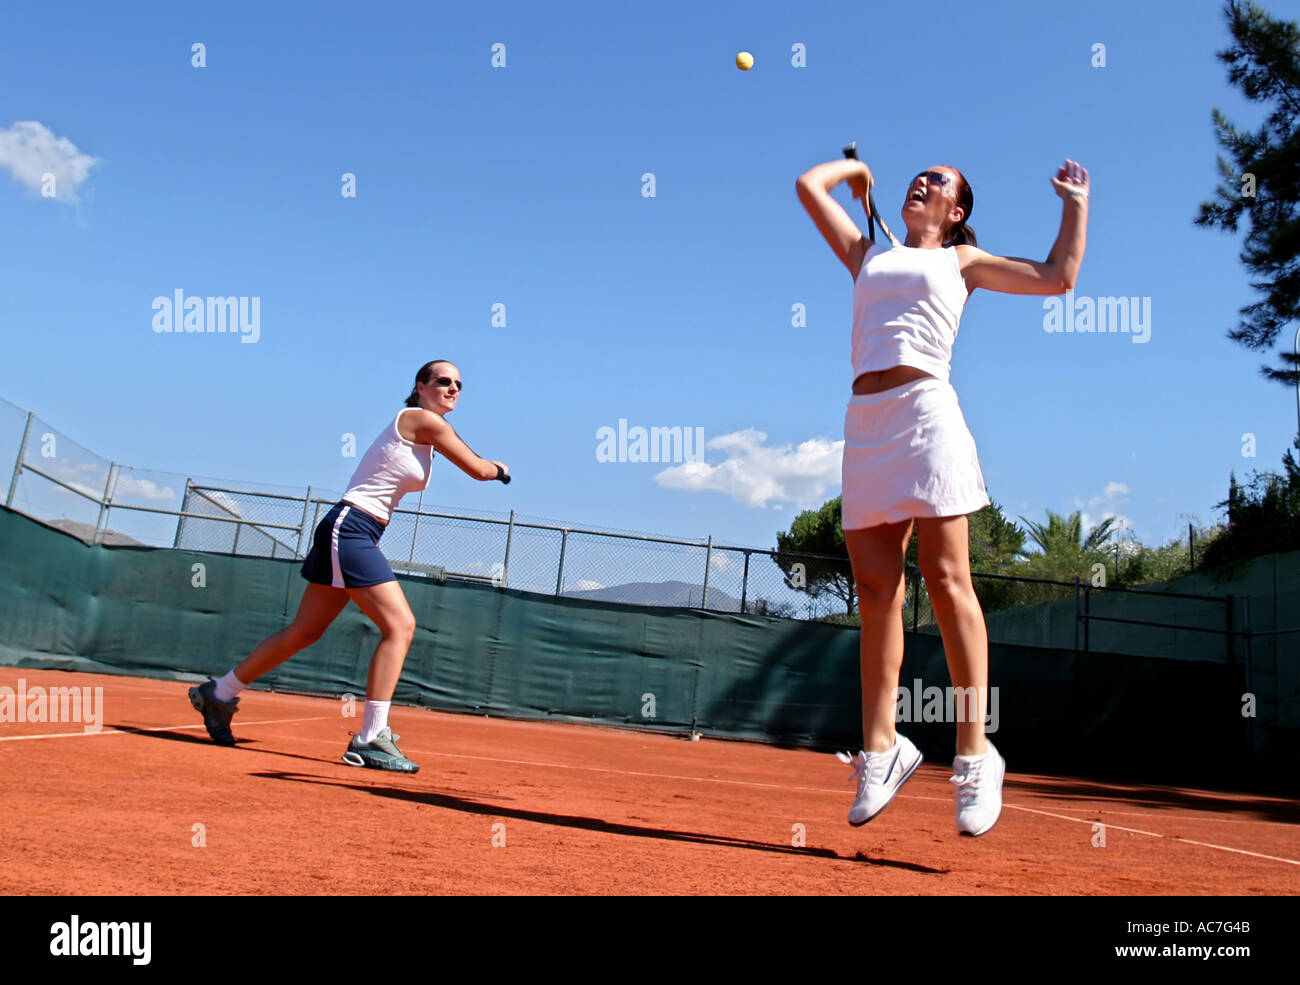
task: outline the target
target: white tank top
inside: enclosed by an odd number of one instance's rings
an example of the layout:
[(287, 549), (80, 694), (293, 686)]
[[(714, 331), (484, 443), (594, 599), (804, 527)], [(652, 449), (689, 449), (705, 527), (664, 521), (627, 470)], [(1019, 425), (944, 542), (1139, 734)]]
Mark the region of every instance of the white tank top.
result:
[(375, 440), (362, 458), (348, 485), (344, 500), (362, 509), (387, 525), (400, 499), (408, 492), (425, 489), (430, 479), (433, 450), (431, 445), (414, 443), (401, 436), (397, 426), (403, 411), (399, 411), (392, 424)]
[(901, 246), (884, 249), (873, 243), (869, 247), (853, 288), (852, 360), (854, 380), (863, 373), (904, 365), (920, 368), (942, 381), (949, 379), (951, 353), (962, 311), (968, 297), (955, 247), (929, 249)]

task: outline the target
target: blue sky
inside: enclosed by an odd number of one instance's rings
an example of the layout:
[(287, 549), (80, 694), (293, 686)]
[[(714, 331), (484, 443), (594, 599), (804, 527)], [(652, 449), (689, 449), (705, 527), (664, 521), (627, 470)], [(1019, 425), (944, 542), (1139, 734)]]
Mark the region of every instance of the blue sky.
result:
[[(1029, 1), (987, 5), (941, 1), (920, 5), (730, 3), (708, 4), (164, 4), (27, 6), (0, 14), (0, 315), (8, 356), (0, 365), (0, 394), (106, 458), (174, 473), (341, 490), (357, 462), (342, 455), (346, 433), (364, 449), (397, 410), (420, 363), (439, 356), (457, 361), (468, 387), (450, 420), (475, 450), (509, 463), (517, 481), (479, 484), (440, 461), (425, 502), (767, 547), (797, 512), (839, 494), (839, 442), (850, 381), (851, 281), (796, 200), (794, 179), (853, 139), (877, 177), (880, 208), (895, 221), (910, 175), (937, 163), (960, 167), (976, 192), (971, 224), (992, 253), (1043, 258), (1054, 239), (1062, 210), (1048, 180), (1067, 155), (1090, 168), (1093, 190), (1088, 244), (1076, 295), (1150, 298), (1150, 335), (1045, 333), (1043, 299), (975, 293), (963, 316), (951, 377), (978, 447), (988, 489), (1012, 517), (1083, 509), (1093, 523), (1113, 513), (1147, 543), (1185, 534), (1188, 518), (1213, 521), (1231, 470), (1276, 469), (1296, 430), (1296, 394), (1257, 376), (1272, 353), (1251, 353), (1224, 338), (1253, 294), (1237, 258), (1239, 239), (1190, 224), (1217, 181), (1211, 107), (1248, 126), (1262, 117), (1230, 88), (1214, 53), (1228, 42), (1218, 2), (1095, 3), (1076, 11)], [(184, 295), (260, 298), (260, 337), (155, 333), (153, 299)], [(598, 428), (632, 426), (703, 429), (704, 466), (598, 461)], [(38, 175), (55, 170), (56, 197), (41, 197)], [(835, 194), (857, 220), (863, 215), (843, 186)], [(734, 67), (738, 50), (755, 54), (753, 71)], [(344, 173), (356, 175), (356, 198), (340, 194)], [(193, 43), (205, 45), (206, 67), (191, 66)], [(1256, 458), (1242, 457), (1244, 433), (1255, 435)]]

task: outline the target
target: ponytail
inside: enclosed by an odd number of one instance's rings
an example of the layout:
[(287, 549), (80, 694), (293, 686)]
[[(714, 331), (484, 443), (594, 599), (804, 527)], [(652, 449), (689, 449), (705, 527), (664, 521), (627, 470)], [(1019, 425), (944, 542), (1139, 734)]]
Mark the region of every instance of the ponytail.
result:
[(968, 226), (966, 221), (969, 217), (973, 209), (973, 192), (963, 174), (953, 167), (959, 178), (960, 183), (957, 190), (957, 204), (963, 211), (963, 218), (948, 231), (947, 242), (948, 246), (964, 245), (977, 246), (977, 240), (974, 230)]
[(948, 246), (964, 245), (977, 246), (978, 244), (976, 235), (974, 230), (966, 224), (964, 220), (951, 228), (949, 232)]

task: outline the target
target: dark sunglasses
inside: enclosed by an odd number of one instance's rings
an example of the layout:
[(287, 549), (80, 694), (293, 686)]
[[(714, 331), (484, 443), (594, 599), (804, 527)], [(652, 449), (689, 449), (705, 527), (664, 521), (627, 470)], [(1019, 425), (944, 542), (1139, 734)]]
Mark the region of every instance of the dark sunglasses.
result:
[(930, 183), (937, 183), (941, 187), (945, 187), (954, 180), (952, 176), (935, 170), (919, 172), (912, 181), (925, 176)]
[(459, 380), (454, 380), (449, 377), (438, 377), (431, 381), (432, 385), (442, 388), (448, 388), (455, 384), (456, 391), (459, 392), (463, 390), (463, 383)]

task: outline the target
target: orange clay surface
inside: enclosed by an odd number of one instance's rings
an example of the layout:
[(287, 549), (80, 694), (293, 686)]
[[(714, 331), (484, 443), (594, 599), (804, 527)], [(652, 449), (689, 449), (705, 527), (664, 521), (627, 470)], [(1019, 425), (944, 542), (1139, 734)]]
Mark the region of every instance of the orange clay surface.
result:
[(414, 776), (347, 767), (338, 760), (360, 718), (343, 718), (339, 700), (246, 691), (232, 726), (240, 745), (221, 748), (209, 741), (183, 683), (0, 667), (0, 686), (103, 686), (103, 732), (85, 734), (80, 723), (0, 723), (0, 773), (6, 787), (0, 821), (0, 892), (9, 894), (1293, 894), (1300, 890), (1300, 807), (1283, 799), (1020, 774), (1011, 762), (1000, 824), (979, 840), (956, 835), (948, 763), (924, 763), (886, 812), (858, 830), (845, 821), (853, 793), (846, 767), (828, 754), (705, 738), (698, 741), (597, 727), (518, 722), (395, 707), (391, 718), (404, 752), (422, 767)]

